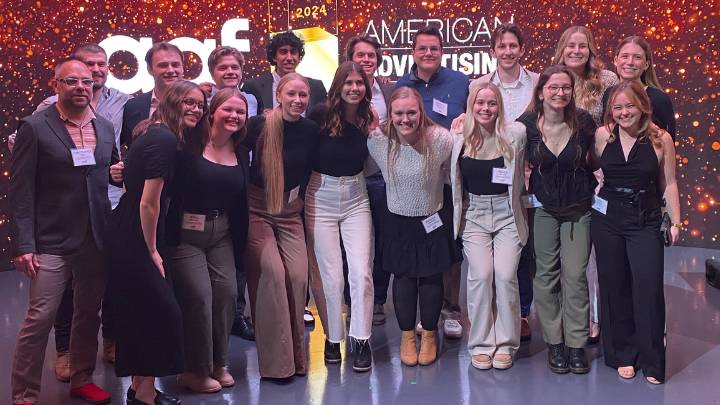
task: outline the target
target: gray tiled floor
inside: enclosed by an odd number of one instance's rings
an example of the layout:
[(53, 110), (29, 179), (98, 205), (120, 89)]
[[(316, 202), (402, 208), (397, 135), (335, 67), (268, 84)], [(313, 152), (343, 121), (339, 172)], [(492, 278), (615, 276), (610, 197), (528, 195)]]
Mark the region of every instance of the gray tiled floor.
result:
[[(230, 372), (236, 377), (237, 385), (219, 394), (193, 395), (178, 390), (172, 378), (162, 379), (163, 389), (180, 395), (184, 404), (340, 404), (345, 405), (364, 404), (556, 404), (672, 404), (689, 405), (720, 404), (720, 292), (704, 283), (704, 259), (711, 256), (720, 257), (720, 251), (690, 248), (671, 248), (666, 251), (666, 292), (668, 311), (668, 382), (663, 386), (650, 386), (640, 377), (628, 382), (620, 380), (615, 371), (603, 365), (599, 347), (590, 348), (593, 370), (585, 376), (551, 374), (545, 366), (546, 351), (535, 321), (534, 340), (522, 347), (516, 365), (508, 371), (479, 371), (472, 368), (465, 346), (466, 339), (442, 342), (440, 360), (432, 366), (411, 368), (401, 366), (398, 356), (399, 330), (392, 314), (386, 325), (374, 329), (372, 340), (375, 364), (372, 373), (356, 374), (346, 365), (325, 366), (322, 359), (323, 339), (319, 327), (310, 333), (308, 344), (310, 363), (310, 375), (283, 386), (259, 381), (254, 344), (232, 337)], [(0, 273), (0, 394), (0, 404), (10, 403), (9, 382), (14, 340), (26, 308), (27, 283), (24, 277), (14, 272)], [(52, 370), (54, 351), (51, 343), (47, 352), (40, 405), (83, 403), (69, 398), (67, 385), (55, 381)], [(99, 362), (95, 381), (112, 392), (115, 404), (124, 404), (123, 393), (129, 382), (115, 377), (111, 366)], [(393, 313), (387, 304), (388, 315)]]

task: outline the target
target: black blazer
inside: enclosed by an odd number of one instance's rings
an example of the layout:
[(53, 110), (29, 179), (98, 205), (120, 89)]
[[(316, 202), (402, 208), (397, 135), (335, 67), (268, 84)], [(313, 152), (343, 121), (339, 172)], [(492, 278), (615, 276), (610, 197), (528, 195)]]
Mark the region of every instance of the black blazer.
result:
[[(244, 83), (242, 90), (247, 93), (254, 95), (259, 103), (258, 110), (258, 114), (261, 114), (261, 104), (264, 109), (272, 109), (274, 96), (272, 89), (273, 83), (273, 78), (272, 73), (266, 72), (257, 78), (249, 80)], [(310, 86), (310, 100), (307, 109), (308, 110), (327, 99), (327, 92), (321, 80), (306, 77)]]
[(14, 257), (29, 253), (44, 253), (58, 255), (68, 255), (80, 248), (90, 229), (98, 247), (102, 248), (104, 225), (111, 208), (108, 196), (109, 166), (118, 161), (118, 152), (115, 145), (113, 125), (99, 115), (92, 121), (97, 137), (97, 145), (94, 153), (96, 164), (91, 166), (74, 167), (70, 149), (76, 148), (54, 104), (46, 110), (21, 119), (11, 160), (11, 174), (9, 191), (12, 249)]
[[(233, 209), (228, 212), (230, 229), (235, 255), (236, 266), (242, 269), (243, 256), (248, 237), (249, 217), (247, 191), (250, 183), (249, 162), (249, 151), (247, 147), (241, 144), (236, 149), (237, 160), (243, 171), (244, 183), (244, 192), (239, 198)], [(176, 154), (176, 175), (170, 187), (171, 200), (166, 219), (166, 226), (165, 230), (166, 242), (167, 246), (177, 246), (180, 242), (181, 228), (184, 209), (183, 190), (193, 186), (187, 183), (182, 173), (189, 167), (188, 165), (194, 157), (187, 152), (183, 151)]]
[(127, 101), (124, 108), (122, 126), (120, 138), (120, 144), (129, 146), (132, 141), (132, 131), (138, 123), (150, 117), (150, 108), (152, 96), (152, 91), (142, 94)]

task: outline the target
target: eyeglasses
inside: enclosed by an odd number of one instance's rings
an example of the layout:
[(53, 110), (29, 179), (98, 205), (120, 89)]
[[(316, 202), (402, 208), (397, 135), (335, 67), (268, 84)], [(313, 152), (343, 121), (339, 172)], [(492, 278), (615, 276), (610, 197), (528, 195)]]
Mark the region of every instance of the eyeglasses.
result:
[(94, 85), (94, 81), (91, 79), (81, 79), (73, 77), (69, 77), (65, 78), (57, 78), (56, 80), (59, 82), (63, 83), (68, 86), (72, 87), (76, 87), (80, 84), (84, 87), (91, 87)]
[(184, 98), (182, 101), (183, 104), (188, 107), (197, 107), (200, 111), (204, 110), (205, 104), (203, 101), (198, 101), (192, 98)]
[(436, 46), (426, 47), (428, 46), (420, 46), (414, 49), (416, 50), (414, 51), (422, 55), (428, 52), (432, 54), (437, 54), (441, 52), (441, 48)]
[(558, 94), (560, 90), (562, 90), (564, 94), (568, 94), (572, 93), (573, 87), (571, 86), (556, 86), (552, 85), (554, 86), (546, 86), (545, 88), (549, 90), (552, 94)]

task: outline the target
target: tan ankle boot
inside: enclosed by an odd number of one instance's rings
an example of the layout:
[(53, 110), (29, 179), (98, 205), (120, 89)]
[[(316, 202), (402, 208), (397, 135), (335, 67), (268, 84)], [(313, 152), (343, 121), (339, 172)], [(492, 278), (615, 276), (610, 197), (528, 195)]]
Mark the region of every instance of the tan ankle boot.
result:
[(55, 365), (55, 374), (57, 379), (62, 382), (69, 382), (71, 378), (70, 361), (69, 352), (58, 352), (57, 355)]
[(182, 387), (197, 393), (212, 393), (220, 391), (222, 387), (219, 382), (210, 377), (192, 373), (184, 373), (177, 376), (177, 384)]
[(430, 365), (437, 359), (437, 355), (436, 332), (423, 330), (421, 336), (420, 350), (418, 358), (419, 365)]
[(401, 338), (400, 357), (403, 364), (407, 366), (413, 366), (417, 365), (418, 361), (418, 356), (416, 342), (415, 332), (412, 330), (408, 331), (402, 331)]

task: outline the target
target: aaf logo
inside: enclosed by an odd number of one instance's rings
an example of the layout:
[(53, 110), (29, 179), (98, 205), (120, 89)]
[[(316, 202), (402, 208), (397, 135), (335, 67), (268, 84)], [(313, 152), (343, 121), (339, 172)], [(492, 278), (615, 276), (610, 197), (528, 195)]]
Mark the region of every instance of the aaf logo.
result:
[[(153, 77), (147, 72), (147, 66), (144, 59), (147, 52), (153, 45), (153, 37), (142, 37), (138, 40), (129, 36), (115, 35), (104, 39), (99, 45), (105, 49), (108, 57), (116, 52), (123, 51), (131, 53), (138, 62), (138, 70), (134, 77), (127, 79), (121, 79), (114, 76), (110, 73), (108, 77), (107, 86), (117, 89), (128, 94), (132, 94), (141, 90), (145, 92), (150, 91), (154, 86)], [(191, 52), (197, 55), (203, 63), (202, 71), (193, 81), (197, 83), (212, 81), (207, 62), (210, 54), (217, 46), (216, 39), (205, 39), (201, 41), (190, 37), (178, 37), (169, 42), (184, 52)], [(237, 39), (237, 33), (243, 31), (249, 31), (249, 19), (243, 18), (236, 18), (226, 21), (222, 26), (220, 38), (222, 46), (232, 46), (242, 52), (250, 52), (250, 41), (246, 39)]]

